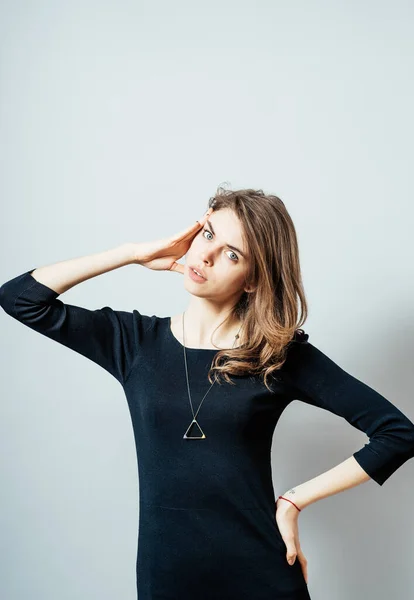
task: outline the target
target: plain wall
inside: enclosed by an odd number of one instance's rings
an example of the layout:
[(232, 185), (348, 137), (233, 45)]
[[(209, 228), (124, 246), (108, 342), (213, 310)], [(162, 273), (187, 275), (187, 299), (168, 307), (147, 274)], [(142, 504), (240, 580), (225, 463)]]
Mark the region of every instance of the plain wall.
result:
[[(278, 195), (285, 203), (297, 228), (305, 289), (311, 310), (304, 326), (310, 341), (349, 372), (383, 394), (413, 420), (413, 224), (412, 158), (414, 87), (413, 3), (406, 2), (228, 2), (37, 1), (17, 1), (0, 4), (0, 112), (1, 282), (36, 267), (108, 249), (124, 242), (153, 240), (180, 231), (200, 217), (220, 183), (233, 189), (251, 187)], [(134, 441), (126, 399), (117, 381), (89, 360), (17, 323), (1, 312), (1, 537), (0, 597), (9, 600), (134, 599), (139, 489)], [(414, 525), (411, 511), (414, 488), (414, 461), (407, 462), (381, 487), (372, 481), (310, 505), (299, 517), (300, 540), (308, 561), (309, 589), (314, 600), (381, 600), (413, 596)], [(295, 400), (284, 413), (274, 435), (272, 459), (275, 493), (281, 493), (340, 463), (368, 441), (365, 435), (334, 415)], [(129, 265), (78, 285), (61, 296), (62, 301), (96, 309), (104, 306), (162, 316), (179, 314), (190, 300), (181, 275)]]

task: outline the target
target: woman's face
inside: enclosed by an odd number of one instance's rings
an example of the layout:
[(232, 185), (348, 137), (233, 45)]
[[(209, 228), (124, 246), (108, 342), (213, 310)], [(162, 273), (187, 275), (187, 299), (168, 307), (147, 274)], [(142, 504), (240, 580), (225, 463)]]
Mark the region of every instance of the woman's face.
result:
[[(184, 276), (186, 289), (191, 293), (204, 297), (210, 297), (223, 300), (231, 296), (240, 295), (244, 290), (248, 261), (247, 249), (242, 238), (242, 230), (240, 222), (234, 212), (229, 208), (213, 211), (206, 223), (194, 238), (186, 256)], [(194, 282), (189, 275), (190, 267), (194, 267), (207, 278), (201, 283)]]

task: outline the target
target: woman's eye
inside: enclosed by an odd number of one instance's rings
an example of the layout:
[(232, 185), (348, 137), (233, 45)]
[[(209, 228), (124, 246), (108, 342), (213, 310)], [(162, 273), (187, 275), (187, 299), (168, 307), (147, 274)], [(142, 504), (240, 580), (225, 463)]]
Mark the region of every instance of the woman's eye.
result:
[[(232, 260), (234, 262), (238, 261), (238, 256), (232, 251), (230, 251), (232, 255), (236, 258), (232, 258), (229, 260)], [(203, 231), (203, 237), (205, 237), (204, 234), (204, 232), (206, 232), (210, 234), (211, 236), (213, 235), (209, 230), (204, 228)], [(205, 239), (207, 239), (206, 237)]]

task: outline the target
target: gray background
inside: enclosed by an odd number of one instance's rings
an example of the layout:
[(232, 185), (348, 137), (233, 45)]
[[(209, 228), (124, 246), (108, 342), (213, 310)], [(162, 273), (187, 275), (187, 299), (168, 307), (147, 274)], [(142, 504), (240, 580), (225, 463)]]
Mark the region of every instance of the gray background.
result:
[[(2, 2), (0, 18), (1, 78), (1, 283), (31, 268), (108, 249), (124, 242), (150, 240), (178, 232), (201, 216), (218, 185), (259, 188), (282, 197), (297, 227), (305, 287), (311, 310), (305, 327), (311, 342), (351, 373), (379, 391), (414, 420), (412, 381), (413, 347), (412, 141), (413, 137), (413, 5), (408, 2), (208, 2), (57, 1)], [(135, 569), (138, 517), (138, 484), (133, 436), (126, 400), (117, 381), (90, 361), (20, 325), (1, 312), (1, 599), (135, 599)], [(414, 461), (409, 461), (381, 487), (372, 481), (309, 506), (300, 516), (300, 539), (309, 563), (309, 589), (314, 600), (380, 599), (413, 595), (414, 525), (412, 515)], [(283, 415), (274, 438), (273, 465), (276, 495), (340, 463), (368, 441), (366, 436), (335, 415), (295, 401)], [(180, 275), (129, 265), (83, 283), (62, 295), (63, 301), (91, 308), (106, 306), (162, 316), (181, 313), (189, 299)]]

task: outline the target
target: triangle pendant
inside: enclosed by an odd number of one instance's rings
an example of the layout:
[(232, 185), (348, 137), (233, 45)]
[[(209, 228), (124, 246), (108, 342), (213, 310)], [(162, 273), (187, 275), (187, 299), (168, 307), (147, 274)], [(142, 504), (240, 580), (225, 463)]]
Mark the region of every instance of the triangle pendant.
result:
[[(198, 423), (194, 418), (183, 437), (185, 439), (205, 439), (206, 437), (202, 430), (201, 429)], [(195, 432), (191, 432), (190, 435), (187, 435), (190, 431), (193, 426), (196, 430)], [(194, 435), (194, 433), (201, 433), (201, 435)]]

